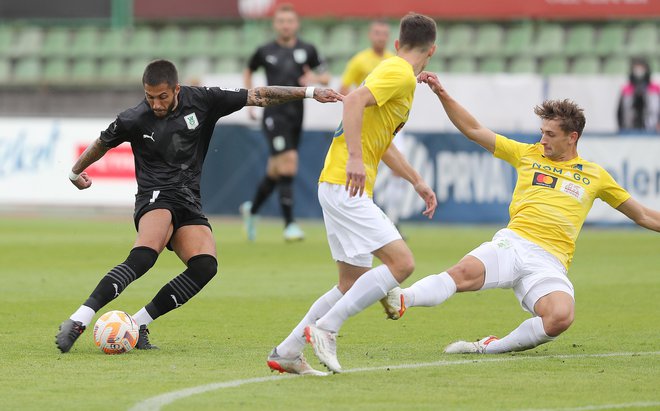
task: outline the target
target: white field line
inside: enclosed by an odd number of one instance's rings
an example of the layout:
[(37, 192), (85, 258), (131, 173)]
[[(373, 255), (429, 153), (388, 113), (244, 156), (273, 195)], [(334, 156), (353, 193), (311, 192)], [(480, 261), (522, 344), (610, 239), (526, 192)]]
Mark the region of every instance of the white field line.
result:
[(605, 410), (609, 410), (631, 408), (639, 408), (656, 407), (660, 407), (660, 400), (655, 402), (643, 402), (623, 403), (617, 404), (595, 405), (577, 407), (565, 408), (554, 408), (532, 409), (523, 409), (517, 411), (586, 411)]
[[(347, 373), (369, 372), (385, 370), (410, 369), (429, 367), (437, 367), (468, 364), (491, 363), (528, 360), (558, 359), (594, 358), (633, 356), (647, 356), (660, 355), (660, 350), (650, 352), (621, 352), (594, 354), (579, 354), (532, 356), (524, 356), (520, 355), (503, 357), (466, 359), (449, 361), (444, 360), (426, 363), (406, 364), (348, 369), (342, 372)], [(217, 390), (251, 384), (302, 377), (298, 375), (285, 374), (279, 375), (227, 381), (207, 384), (170, 392), (145, 399), (131, 407), (128, 411), (156, 411), (178, 400), (195, 395)], [(649, 407), (658, 405), (660, 402), (653, 402), (641, 403), (617, 404), (598, 406), (589, 406), (573, 408), (540, 409), (532, 411), (582, 411), (636, 407)]]

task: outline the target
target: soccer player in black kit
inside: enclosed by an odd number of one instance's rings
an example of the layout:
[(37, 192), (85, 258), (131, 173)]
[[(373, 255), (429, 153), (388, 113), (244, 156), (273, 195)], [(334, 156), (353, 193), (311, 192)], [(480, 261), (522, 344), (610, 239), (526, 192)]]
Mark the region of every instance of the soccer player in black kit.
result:
[[(254, 217), (277, 186), (279, 193), (279, 200), (285, 225), (284, 240), (295, 241), (304, 239), (304, 233), (296, 223), (293, 214), (294, 203), (293, 188), (293, 181), (297, 172), (298, 162), (297, 150), (302, 129), (303, 113), (303, 101), (295, 101), (280, 106), (266, 108), (263, 115), (262, 126), (270, 148), (270, 154), (265, 175), (259, 184), (253, 199), (242, 204), (240, 210), (243, 217), (248, 240), (255, 241), (256, 231)], [(283, 4), (274, 11), (273, 26), (277, 39), (258, 48), (249, 61), (244, 73), (245, 88), (252, 88), (252, 73), (260, 67), (264, 67), (268, 85), (295, 86), (309, 86), (316, 83), (327, 85), (329, 81), (329, 75), (315, 47), (297, 38), (297, 31), (299, 26), (298, 17), (291, 5)], [(253, 109), (248, 111), (251, 119), (256, 119)]]
[(322, 102), (337, 102), (342, 96), (330, 89), (316, 89), (312, 87), (261, 87), (250, 89), (227, 89), (215, 87), (191, 87), (179, 85), (176, 67), (167, 60), (156, 60), (147, 65), (142, 78), (146, 98), (140, 104), (119, 114), (116, 119), (81, 155), (73, 166), (69, 176), (72, 183), (81, 190), (91, 187), (92, 181), (84, 170), (111, 149), (124, 142), (130, 142), (134, 154), (138, 191), (136, 197), (134, 220), (137, 231), (137, 238), (126, 260), (109, 271), (100, 281), (89, 297), (71, 317), (63, 322), (56, 337), (56, 345), (63, 353), (67, 352), (89, 324), (96, 312), (116, 297), (130, 284), (148, 271), (166, 246), (177, 254), (188, 268), (163, 287), (150, 302), (135, 314), (134, 318), (140, 327), (136, 349), (157, 348), (149, 343), (147, 326), (150, 322), (185, 303), (200, 291), (214, 276), (217, 270), (216, 247), (210, 224), (202, 211), (200, 185), (202, 168), (216, 122), (220, 118), (247, 106), (268, 106), (310, 97)]

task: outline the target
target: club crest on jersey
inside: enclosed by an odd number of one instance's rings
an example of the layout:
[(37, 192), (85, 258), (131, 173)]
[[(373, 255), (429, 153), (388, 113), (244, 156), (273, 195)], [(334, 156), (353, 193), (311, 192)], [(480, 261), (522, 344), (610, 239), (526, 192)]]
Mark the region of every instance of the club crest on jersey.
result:
[(293, 52), (293, 56), (296, 63), (301, 64), (305, 63), (307, 60), (307, 53), (305, 49), (295, 49)]
[(199, 123), (195, 114), (196, 113), (192, 113), (184, 117), (184, 119), (186, 123), (188, 129), (193, 130), (199, 125)]
[(551, 188), (555, 188), (556, 184), (557, 184), (558, 178), (540, 172), (536, 172), (533, 178), (532, 185), (541, 186)]

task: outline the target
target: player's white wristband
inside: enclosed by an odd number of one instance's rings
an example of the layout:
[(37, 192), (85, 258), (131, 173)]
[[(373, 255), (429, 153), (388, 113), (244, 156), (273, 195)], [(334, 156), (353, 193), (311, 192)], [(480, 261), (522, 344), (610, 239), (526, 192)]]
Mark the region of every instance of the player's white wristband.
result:
[(76, 181), (80, 175), (80, 173), (77, 174), (72, 171), (70, 171), (69, 175), (69, 179), (72, 181)]
[(314, 96), (315, 87), (306, 87), (305, 94), (305, 98), (313, 98)]

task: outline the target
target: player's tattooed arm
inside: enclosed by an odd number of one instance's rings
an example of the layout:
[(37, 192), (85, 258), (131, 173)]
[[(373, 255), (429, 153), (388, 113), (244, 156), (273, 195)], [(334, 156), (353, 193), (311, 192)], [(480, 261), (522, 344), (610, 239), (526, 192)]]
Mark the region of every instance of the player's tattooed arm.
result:
[[(304, 99), (307, 88), (302, 87), (266, 86), (268, 87), (257, 87), (248, 90), (247, 106), (258, 106), (262, 107), (271, 106)], [(323, 88), (315, 88), (313, 94), (313, 98), (322, 103), (342, 101), (343, 96), (331, 89)]]
[(77, 174), (82, 173), (85, 169), (98, 160), (103, 157), (110, 148), (106, 146), (104, 142), (98, 137), (92, 144), (90, 144), (80, 156), (72, 168), (72, 172)]
[(91, 143), (80, 156), (72, 168), (70, 173), (69, 178), (73, 185), (82, 190), (90, 187), (92, 183), (91, 179), (84, 170), (89, 166), (101, 158), (109, 149), (100, 138)]

